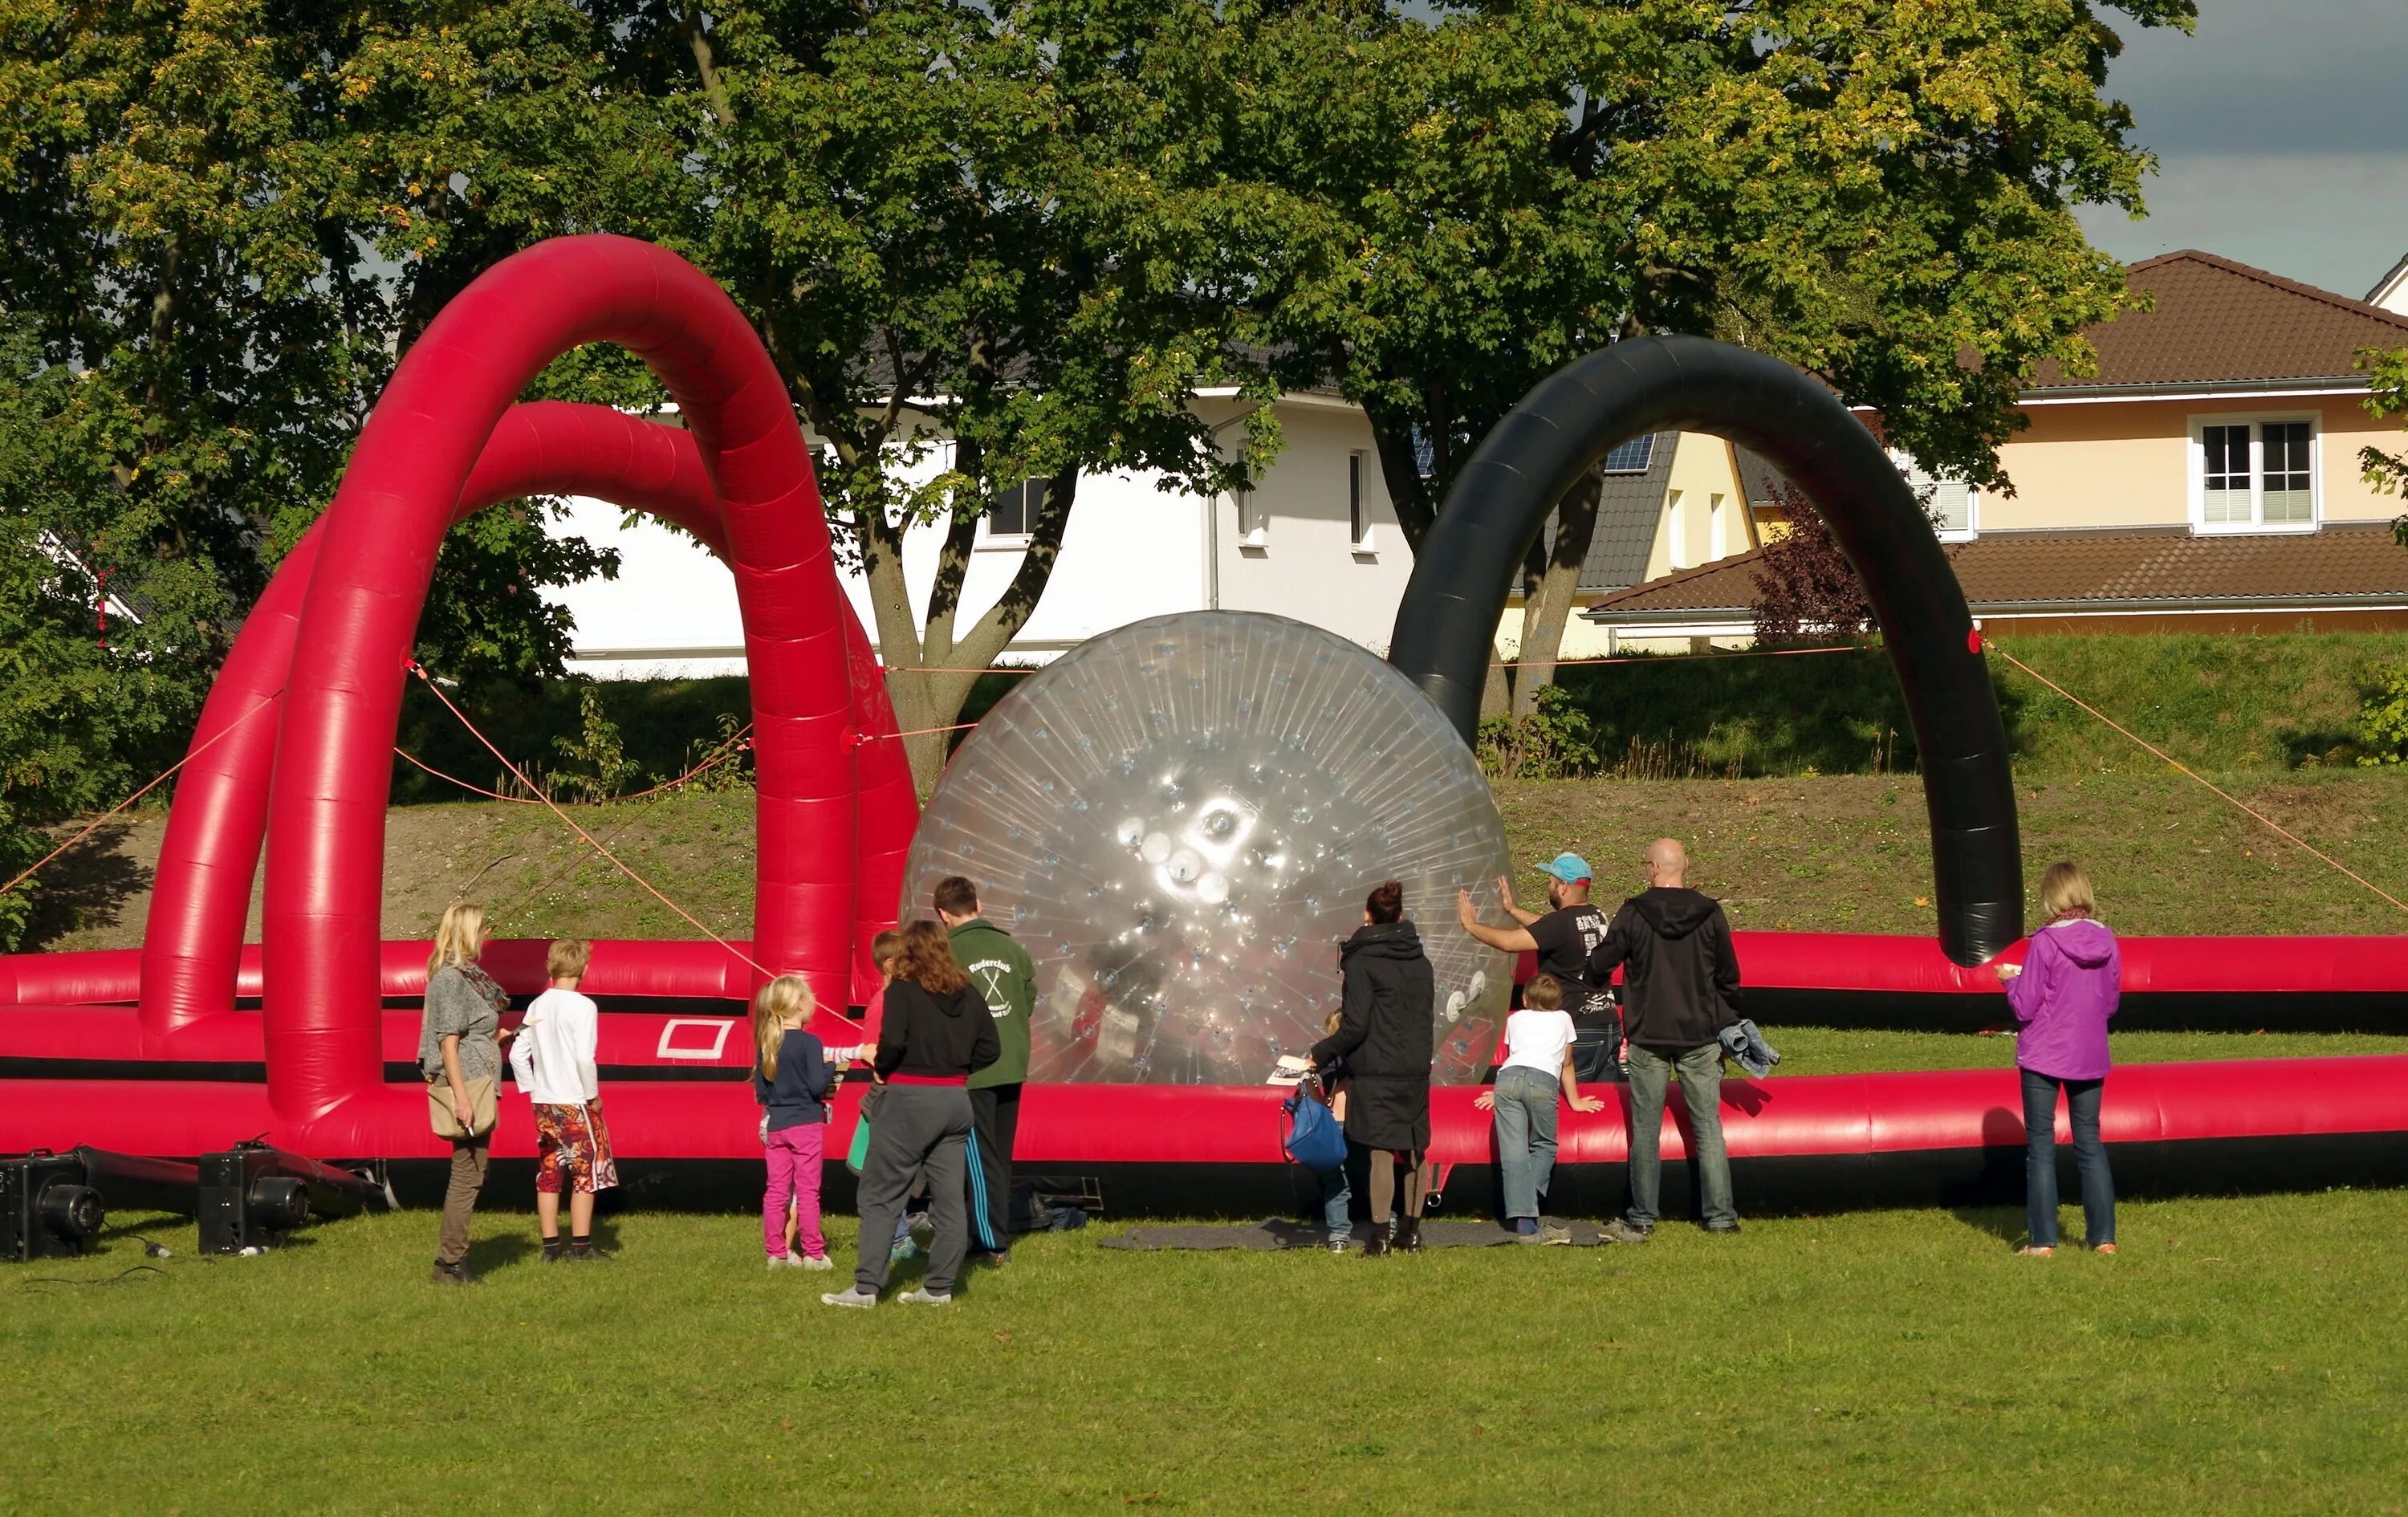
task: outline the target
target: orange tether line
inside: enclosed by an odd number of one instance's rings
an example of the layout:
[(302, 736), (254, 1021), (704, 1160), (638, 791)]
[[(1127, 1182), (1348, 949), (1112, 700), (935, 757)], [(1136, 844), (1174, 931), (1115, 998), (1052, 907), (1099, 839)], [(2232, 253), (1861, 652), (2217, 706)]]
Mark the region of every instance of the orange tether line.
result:
[(48, 865), (83, 840), (108, 822), (184, 767), (258, 712), (280, 699), (283, 690), (280, 686), (208, 738), (52, 851), (0, 887), (0, 894), (7, 894)]
[(1985, 644), (2016, 667), (2091, 716), (2286, 839), (2406, 913), (2407, 904), (2287, 830), (2264, 814), (2223, 790), (2163, 751), (2146, 741), (2021, 661), (1996, 641)]

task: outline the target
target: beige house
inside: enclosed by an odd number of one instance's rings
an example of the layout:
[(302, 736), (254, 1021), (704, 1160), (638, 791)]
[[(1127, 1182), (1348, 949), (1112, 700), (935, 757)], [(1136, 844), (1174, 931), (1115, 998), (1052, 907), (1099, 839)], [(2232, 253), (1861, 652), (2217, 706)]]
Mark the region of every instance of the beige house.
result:
[[(2408, 554), (2392, 545), (2387, 527), (2403, 504), (2364, 483), (2356, 459), (2363, 446), (2399, 446), (2401, 428), (2367, 413), (2359, 351), (2408, 347), (2408, 313), (2326, 292), (2202, 252), (2181, 250), (2131, 266), (2129, 282), (2156, 304), (2090, 330), (2099, 372), (2081, 379), (2048, 371), (2021, 402), (2028, 426), (2000, 451), (2014, 494), (1929, 479), (1954, 565), (1977, 618), (1999, 630), (2189, 630), (2408, 627)], [(1598, 651), (1742, 643), (1749, 636), (1758, 542), (1778, 534), (1772, 476), (1758, 461), (1738, 454), (1728, 467), (1745, 494), (1749, 544), (1688, 566), (1651, 555), (1645, 578), (1624, 588), (1601, 585), (1584, 617), (1603, 635)], [(2408, 305), (2408, 260), (2372, 293)], [(1668, 504), (1662, 537), (1697, 543), (1695, 520), (1675, 524)]]

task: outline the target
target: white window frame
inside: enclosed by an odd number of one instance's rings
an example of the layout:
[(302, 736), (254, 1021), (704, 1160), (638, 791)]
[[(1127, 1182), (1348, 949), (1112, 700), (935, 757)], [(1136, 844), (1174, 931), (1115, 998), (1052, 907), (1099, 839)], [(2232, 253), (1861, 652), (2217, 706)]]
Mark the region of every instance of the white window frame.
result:
[(1353, 450), (1348, 454), (1348, 516), (1351, 551), (1359, 556), (1376, 553), (1375, 533), (1365, 488), (1367, 456), (1364, 451)]
[(1670, 570), (1675, 574), (1698, 565), (1688, 561), (1688, 522), (1684, 490), (1673, 489), (1669, 494), (1665, 513), (1667, 539), (1667, 560)]
[[(2317, 411), (2200, 413), (2187, 418), (2186, 465), (2187, 509), (2191, 531), (2198, 535), (2288, 535), (2313, 533), (2320, 529), (2323, 510), (2323, 416)], [(2310, 512), (2307, 521), (2270, 522), (2264, 520), (2264, 427), (2270, 424), (2307, 422), (2309, 429)], [(2205, 516), (2205, 428), (2238, 425), (2249, 427), (2250, 519), (2243, 522), (2209, 522)]]
[[(1026, 551), (1033, 539), (1032, 532), (1006, 533), (995, 530), (992, 513), (982, 513), (979, 520), (977, 536), (973, 547), (974, 551), (1021, 552)], [(1050, 480), (1039, 479), (1024, 479), (1019, 487), (1025, 492), (1029, 483), (1039, 484), (1050, 490)]]
[[(1966, 480), (1966, 524), (1961, 528), (1945, 528), (1934, 523), (1934, 537), (1944, 545), (1972, 542), (1979, 535), (1981, 489)], [(1911, 490), (1919, 493), (1920, 483), (1918, 477), (1934, 484), (1956, 482), (1920, 472), (1910, 456), (1898, 450), (1890, 450), (1889, 456)]]

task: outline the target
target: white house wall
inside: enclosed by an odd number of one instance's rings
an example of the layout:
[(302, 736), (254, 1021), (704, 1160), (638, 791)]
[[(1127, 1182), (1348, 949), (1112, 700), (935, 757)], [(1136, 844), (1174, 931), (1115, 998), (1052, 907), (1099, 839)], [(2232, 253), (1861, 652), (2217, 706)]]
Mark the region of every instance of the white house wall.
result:
[[(1094, 636), (1144, 617), (1211, 606), (1274, 612), (1320, 625), (1383, 653), (1412, 564), (1380, 475), (1368, 422), (1354, 408), (1308, 395), (1279, 403), (1285, 447), (1254, 491), (1255, 514), (1266, 522), (1259, 546), (1240, 541), (1237, 501), (1157, 489), (1157, 474), (1082, 477), (1059, 556), (1034, 615), (1004, 656), (1007, 662), (1041, 662)], [(616, 580), (591, 580), (551, 594), (577, 618), (572, 668), (601, 678), (678, 678), (743, 672), (741, 621), (729, 571), (692, 539), (644, 518), (623, 529), (618, 507), (579, 498), (554, 530), (620, 549), (622, 565)], [(1014, 542), (988, 543), (983, 526), (965, 580), (956, 626), (965, 631), (1000, 599), (1025, 554)], [(916, 618), (923, 622), (942, 541), (941, 529), (926, 526), (905, 536), (904, 576)], [(1353, 544), (1348, 500), (1349, 454), (1361, 451), (1367, 543)], [(1234, 446), (1241, 413), (1235, 402), (1207, 400), (1199, 408)], [(863, 624), (876, 637), (866, 581), (853, 572), (843, 582)], [(936, 472), (948, 465), (940, 451), (913, 472)]]

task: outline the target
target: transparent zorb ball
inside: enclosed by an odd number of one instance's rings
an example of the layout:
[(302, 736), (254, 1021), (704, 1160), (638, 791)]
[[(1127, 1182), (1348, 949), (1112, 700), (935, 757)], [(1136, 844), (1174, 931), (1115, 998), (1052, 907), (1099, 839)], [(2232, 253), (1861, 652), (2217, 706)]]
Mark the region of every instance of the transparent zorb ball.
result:
[(907, 866), (901, 919), (929, 917), (935, 883), (954, 873), (977, 882), (986, 915), (1020, 939), (1038, 969), (1032, 1081), (1251, 1084), (1271, 1078), (1280, 1056), (1307, 1051), (1340, 1001), (1339, 945), (1361, 924), (1364, 897), (1385, 879), (1404, 883), (1406, 913), (1419, 926), (1436, 980), (1437, 1081), (1476, 1081), (1492, 1051), (1510, 994), (1511, 959), (1476, 942), (1457, 925), (1454, 893), (1462, 886), (1494, 908), (1493, 880), (1508, 867), (1502, 821), (1470, 752), (1431, 703), (1387, 664), (1354, 644), (1310, 625), (1259, 613), (1197, 611), (1140, 622), (1092, 639), (1018, 684), (961, 744), (924, 811)]

